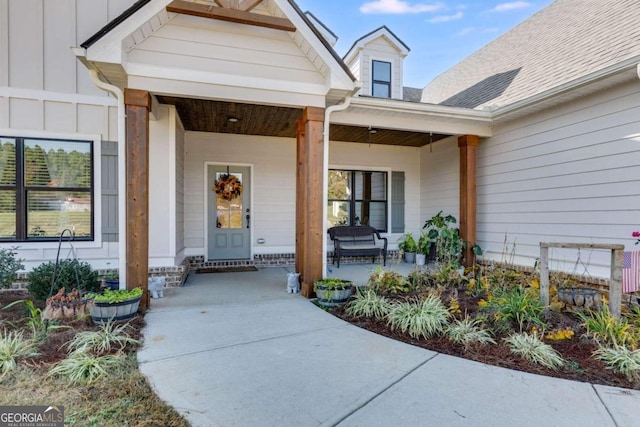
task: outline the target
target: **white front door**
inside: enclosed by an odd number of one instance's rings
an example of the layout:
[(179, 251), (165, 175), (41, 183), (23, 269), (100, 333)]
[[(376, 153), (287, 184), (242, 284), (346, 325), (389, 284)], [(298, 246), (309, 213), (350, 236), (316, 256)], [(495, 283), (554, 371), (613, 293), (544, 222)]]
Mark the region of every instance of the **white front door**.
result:
[[(208, 260), (226, 260), (249, 259), (251, 251), (251, 232), (250, 227), (251, 223), (250, 194), (250, 168), (241, 166), (209, 165), (207, 169), (208, 213), (207, 223), (208, 231), (208, 251), (207, 256)], [(241, 191), (238, 196), (238, 185), (241, 185)]]

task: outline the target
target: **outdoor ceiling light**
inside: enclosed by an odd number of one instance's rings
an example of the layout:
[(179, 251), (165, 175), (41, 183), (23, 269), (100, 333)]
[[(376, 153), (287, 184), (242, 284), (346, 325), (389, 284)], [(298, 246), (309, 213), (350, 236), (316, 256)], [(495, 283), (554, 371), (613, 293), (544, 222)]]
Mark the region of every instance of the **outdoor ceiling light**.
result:
[(226, 120), (231, 123), (235, 123), (239, 121), (239, 119), (237, 117), (231, 116)]

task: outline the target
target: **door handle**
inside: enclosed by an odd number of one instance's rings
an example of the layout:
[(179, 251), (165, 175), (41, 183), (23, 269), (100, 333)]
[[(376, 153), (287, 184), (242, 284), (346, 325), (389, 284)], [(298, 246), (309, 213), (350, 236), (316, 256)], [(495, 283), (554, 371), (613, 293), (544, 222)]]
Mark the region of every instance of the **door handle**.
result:
[(249, 229), (250, 227), (250, 216), (248, 213), (246, 216), (247, 223), (246, 228)]

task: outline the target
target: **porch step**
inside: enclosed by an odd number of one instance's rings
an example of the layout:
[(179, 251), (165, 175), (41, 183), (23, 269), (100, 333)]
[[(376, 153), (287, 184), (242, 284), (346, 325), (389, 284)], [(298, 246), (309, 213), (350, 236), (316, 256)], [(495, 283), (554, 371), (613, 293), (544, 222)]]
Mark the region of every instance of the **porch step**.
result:
[(197, 274), (211, 273), (228, 272), (258, 271), (253, 260), (225, 260), (223, 261), (209, 261), (203, 262), (194, 268)]

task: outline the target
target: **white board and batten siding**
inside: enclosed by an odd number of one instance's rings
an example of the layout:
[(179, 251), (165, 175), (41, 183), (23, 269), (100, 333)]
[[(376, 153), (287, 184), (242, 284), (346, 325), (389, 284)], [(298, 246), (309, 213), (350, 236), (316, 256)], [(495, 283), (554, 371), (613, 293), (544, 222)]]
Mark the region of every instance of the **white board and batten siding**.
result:
[[(532, 266), (539, 253), (539, 242), (606, 243), (626, 244), (627, 250), (635, 249), (631, 233), (639, 228), (640, 200), (640, 87), (634, 83), (617, 87), (495, 128), (493, 137), (481, 142), (478, 153), (478, 241), (491, 259), (503, 259), (505, 238), (510, 253), (515, 246), (515, 263)], [(582, 251), (580, 259), (586, 263), (589, 274), (604, 277), (609, 275), (610, 256), (606, 251), (596, 252)], [(576, 251), (554, 250), (550, 267), (573, 271), (577, 258)], [(583, 273), (584, 268), (580, 267), (577, 272)]]
[(252, 26), (240, 26), (226, 22), (183, 15), (177, 15), (151, 35), (130, 48), (127, 59), (126, 69), (131, 83), (140, 84), (161, 92), (213, 97), (219, 99), (232, 99), (251, 102), (269, 102), (284, 105), (296, 105), (303, 99), (311, 105), (324, 106), (324, 96), (327, 90), (327, 78), (309, 59), (290, 36), (285, 32)]
[[(96, 242), (76, 242), (79, 257), (103, 268), (108, 260), (118, 257), (118, 244), (108, 237), (101, 239), (101, 230), (109, 237), (115, 226), (104, 217), (112, 208), (112, 200), (115, 195), (110, 192), (115, 182), (114, 151), (117, 138), (117, 109), (115, 99), (94, 86), (85, 67), (79, 63), (70, 48), (80, 44), (131, 5), (131, 0), (0, 0), (0, 135), (28, 136), (49, 138), (94, 139), (96, 188), (95, 198)], [(33, 243), (19, 242), (19, 255), (29, 269), (44, 261), (54, 259), (57, 245), (52, 243)], [(101, 195), (100, 180), (105, 191)]]

